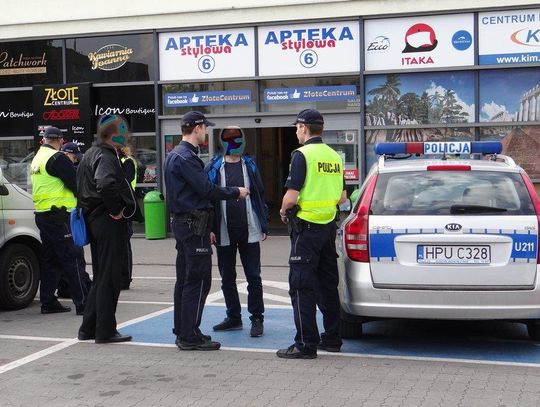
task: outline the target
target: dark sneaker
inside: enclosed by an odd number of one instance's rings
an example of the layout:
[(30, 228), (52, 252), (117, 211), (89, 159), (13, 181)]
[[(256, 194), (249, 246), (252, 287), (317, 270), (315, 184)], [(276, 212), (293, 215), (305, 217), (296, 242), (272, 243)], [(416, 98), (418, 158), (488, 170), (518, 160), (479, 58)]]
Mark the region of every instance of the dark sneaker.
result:
[(221, 345), (219, 342), (211, 341), (207, 341), (201, 340), (197, 342), (189, 342), (180, 340), (178, 336), (175, 343), (180, 350), (193, 350), (204, 351), (219, 350)]
[(57, 301), (57, 302), (51, 305), (45, 306), (41, 306), (41, 314), (48, 314), (59, 313), (70, 312), (71, 308), (70, 307), (66, 307), (62, 305)]
[(78, 335), (78, 340), (84, 341), (87, 340), (93, 340), (95, 339), (95, 335), (84, 332), (79, 330)]
[(106, 338), (99, 338), (101, 339), (96, 338), (95, 341), (96, 344), (113, 343), (125, 342), (133, 340), (132, 339), (132, 337), (128, 335), (123, 335), (118, 332), (116, 332), (112, 337)]
[(259, 337), (263, 336), (264, 332), (264, 329), (263, 320), (259, 319), (254, 319), (251, 324), (250, 336), (253, 337)]
[(237, 319), (233, 319), (228, 317), (226, 317), (222, 322), (214, 326), (213, 325), (213, 330), (216, 331), (226, 331), (239, 330), (243, 329), (242, 321)]
[(278, 350), (276, 354), (279, 358), (294, 359), (316, 359), (317, 355), (316, 351), (307, 352), (309, 351), (303, 351), (299, 349), (293, 344), (287, 348)]
[(203, 334), (200, 330), (201, 329), (197, 328), (197, 334), (203, 341), (207, 342), (212, 340), (211, 336)]
[(333, 345), (329, 345), (321, 343), (318, 345), (318, 349), (321, 350), (329, 352), (340, 352), (341, 346)]

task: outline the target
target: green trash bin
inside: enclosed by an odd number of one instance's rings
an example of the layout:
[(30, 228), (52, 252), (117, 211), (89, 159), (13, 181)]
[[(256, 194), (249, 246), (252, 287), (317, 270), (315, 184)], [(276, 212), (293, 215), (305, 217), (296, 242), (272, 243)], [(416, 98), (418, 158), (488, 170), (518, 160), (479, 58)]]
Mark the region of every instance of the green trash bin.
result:
[(166, 237), (165, 208), (164, 196), (158, 191), (150, 191), (145, 195), (144, 200), (145, 236), (146, 239), (162, 239)]

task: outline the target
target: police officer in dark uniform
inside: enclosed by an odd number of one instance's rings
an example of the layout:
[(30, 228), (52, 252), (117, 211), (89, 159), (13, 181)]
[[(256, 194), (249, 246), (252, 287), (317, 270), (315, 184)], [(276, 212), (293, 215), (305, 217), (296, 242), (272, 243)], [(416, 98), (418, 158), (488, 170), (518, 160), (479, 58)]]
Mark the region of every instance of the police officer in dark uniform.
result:
[(204, 142), (208, 126), (214, 125), (201, 112), (191, 111), (183, 116), (181, 126), (183, 140), (167, 155), (164, 171), (168, 206), (173, 216), (172, 228), (175, 236), (177, 253), (176, 266), (177, 277), (174, 295), (174, 326), (173, 333), (177, 336), (175, 344), (182, 350), (219, 350), (220, 342), (211, 341), (210, 337), (202, 334), (199, 328), (206, 298), (210, 289), (211, 281), (211, 251), (210, 234), (212, 207), (211, 200), (236, 199), (244, 198), (249, 194), (249, 190), (243, 187), (220, 187), (209, 181), (204, 169), (204, 163), (198, 156), (198, 146)]
[(59, 268), (69, 281), (69, 293), (76, 307), (76, 312), (79, 316), (83, 314), (87, 297), (87, 292), (77, 268), (75, 260), (78, 256), (78, 250), (72, 239), (69, 216), (69, 211), (76, 206), (76, 174), (72, 163), (66, 155), (59, 151), (64, 139), (60, 129), (51, 126), (45, 130), (43, 138), (44, 142), (36, 154), (31, 164), (32, 196), (35, 206), (35, 220), (40, 232), (42, 243), (41, 257), (40, 288), (41, 314), (69, 312), (71, 309), (60, 304), (55, 293), (60, 276), (58, 272)]
[[(291, 243), (289, 283), (289, 291), (294, 313), (294, 319), (297, 331), (294, 344), (277, 352), (277, 357), (292, 359), (312, 359), (317, 357), (317, 348), (332, 352), (339, 352), (342, 344), (339, 329), (339, 320), (340, 308), (337, 288), (338, 284), (337, 255), (335, 245), (336, 231), (337, 227), (335, 221), (337, 205), (344, 202), (346, 198), (342, 158), (331, 148), (324, 144), (321, 137), (324, 123), (322, 115), (317, 110), (307, 109), (299, 113), (295, 122), (298, 140), (303, 146), (293, 152), (290, 169), (290, 173), (285, 185), (288, 189), (283, 198), (280, 214), (283, 222), (289, 224)], [(320, 337), (316, 320), (316, 306), (322, 311), (325, 331)]]

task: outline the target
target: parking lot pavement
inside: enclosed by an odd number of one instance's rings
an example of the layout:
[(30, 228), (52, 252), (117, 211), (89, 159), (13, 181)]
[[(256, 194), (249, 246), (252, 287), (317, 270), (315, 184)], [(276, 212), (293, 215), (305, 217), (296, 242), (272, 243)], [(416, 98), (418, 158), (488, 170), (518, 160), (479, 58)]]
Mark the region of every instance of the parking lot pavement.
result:
[[(523, 325), (503, 322), (378, 321), (366, 324), (362, 340), (346, 340), (341, 354), (320, 353), (318, 359), (306, 361), (281, 360), (275, 357), (275, 349), (292, 344), (294, 326), (287, 291), (287, 262), (288, 242), (286, 238), (271, 237), (263, 245), (263, 273), (266, 310), (265, 337), (249, 338), (249, 317), (244, 307), (244, 330), (222, 333), (211, 332), (211, 326), (226, 316), (215, 267), (212, 289), (203, 319), (202, 330), (223, 343), (223, 349), (217, 352), (181, 352), (174, 346), (172, 332), (172, 292), (174, 285), (174, 241), (170, 239), (158, 241), (133, 240), (135, 271), (131, 290), (122, 292), (117, 314), (120, 330), (134, 335), (134, 343), (114, 345), (99, 345), (74, 339), (81, 319), (74, 314), (40, 315), (38, 301), (25, 310), (0, 313), (0, 406), (11, 406), (324, 406), (538, 406), (540, 398), (540, 346), (528, 340)], [(239, 278), (240, 298), (245, 305), (247, 292), (245, 280)]]

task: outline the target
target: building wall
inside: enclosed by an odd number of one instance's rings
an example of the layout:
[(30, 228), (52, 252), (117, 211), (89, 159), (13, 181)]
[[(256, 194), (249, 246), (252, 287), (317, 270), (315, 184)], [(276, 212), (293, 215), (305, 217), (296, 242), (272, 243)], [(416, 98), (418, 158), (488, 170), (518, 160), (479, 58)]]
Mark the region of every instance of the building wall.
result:
[(537, 6), (538, 2), (534, 0), (437, 0), (352, 0), (348, 1), (316, 0), (237, 0), (224, 2), (216, 0), (199, 0), (195, 2), (180, 1), (176, 2), (162, 0), (151, 2), (136, 0), (76, 0), (20, 0), (3, 2), (0, 17), (0, 40), (66, 35), (155, 29), (159, 30), (173, 28), (262, 23), (266, 22), (337, 18), (356, 16), (368, 17), (373, 16), (428, 13), (436, 14), (441, 12), (486, 9), (493, 10), (503, 7)]

